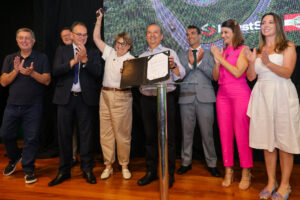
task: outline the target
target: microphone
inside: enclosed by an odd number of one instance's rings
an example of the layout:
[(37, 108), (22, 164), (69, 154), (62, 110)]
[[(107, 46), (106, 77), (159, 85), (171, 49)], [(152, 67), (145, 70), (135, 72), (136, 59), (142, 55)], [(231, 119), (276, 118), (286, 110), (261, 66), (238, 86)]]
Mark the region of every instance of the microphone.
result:
[[(99, 12), (105, 13), (107, 11), (107, 7), (103, 6), (103, 8), (98, 9), (101, 11)], [(100, 15), (98, 11), (96, 14), (96, 17), (99, 17)]]

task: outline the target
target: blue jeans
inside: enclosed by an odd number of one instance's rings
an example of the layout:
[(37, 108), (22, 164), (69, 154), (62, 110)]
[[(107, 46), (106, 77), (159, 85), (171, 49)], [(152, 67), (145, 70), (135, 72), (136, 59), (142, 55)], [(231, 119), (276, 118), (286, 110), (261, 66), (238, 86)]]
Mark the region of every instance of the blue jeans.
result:
[[(8, 156), (11, 161), (16, 161), (22, 153), (22, 166), (24, 172), (34, 172), (34, 164), (36, 156), (38, 149), (39, 137), (39, 133), (40, 123), (42, 115), (42, 104), (24, 105), (16, 105), (8, 104), (5, 109), (3, 118), (2, 129), (1, 128), (2, 136), (2, 140), (5, 146)], [(24, 140), (23, 151), (18, 147), (17, 142), (17, 135), (21, 124), (23, 124), (24, 130)]]

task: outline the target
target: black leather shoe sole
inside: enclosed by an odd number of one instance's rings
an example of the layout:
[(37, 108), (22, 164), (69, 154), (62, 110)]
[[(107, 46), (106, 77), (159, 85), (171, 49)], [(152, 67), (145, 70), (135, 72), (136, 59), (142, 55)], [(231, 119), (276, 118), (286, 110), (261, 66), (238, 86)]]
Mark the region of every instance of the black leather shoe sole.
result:
[(83, 177), (85, 178), (88, 183), (92, 184), (96, 184), (97, 182), (95, 176), (91, 173), (83, 173)]
[(192, 166), (190, 165), (188, 166), (182, 166), (177, 170), (177, 174), (181, 175), (186, 173), (188, 171), (192, 169)]
[(221, 175), (217, 168), (208, 168), (208, 170), (211, 174), (212, 176), (217, 177), (221, 177)]
[(138, 182), (137, 182), (139, 186), (143, 186), (149, 184), (153, 181), (158, 179), (158, 178), (157, 176), (152, 174), (153, 175), (149, 175), (148, 172), (145, 176), (138, 180)]
[(63, 182), (71, 177), (70, 174), (58, 174), (57, 177), (50, 182), (49, 181), (48, 186), (54, 186), (59, 184)]

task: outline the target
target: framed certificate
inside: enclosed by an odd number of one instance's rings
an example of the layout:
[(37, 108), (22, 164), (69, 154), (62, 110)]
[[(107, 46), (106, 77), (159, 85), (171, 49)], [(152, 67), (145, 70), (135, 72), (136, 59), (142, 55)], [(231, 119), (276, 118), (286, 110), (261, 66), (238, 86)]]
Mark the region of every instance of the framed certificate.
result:
[(130, 60), (124, 61), (123, 66), (123, 70), (121, 80), (120, 88), (125, 88), (131, 86), (135, 86), (151, 84), (166, 80), (170, 77), (169, 61), (168, 58), (170, 54), (170, 51), (166, 51), (148, 56)]

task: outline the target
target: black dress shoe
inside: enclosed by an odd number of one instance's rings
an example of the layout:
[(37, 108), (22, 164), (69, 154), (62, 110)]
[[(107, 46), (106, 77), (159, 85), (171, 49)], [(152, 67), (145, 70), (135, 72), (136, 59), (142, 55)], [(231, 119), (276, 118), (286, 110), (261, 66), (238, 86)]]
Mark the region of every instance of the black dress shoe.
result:
[(139, 186), (143, 186), (148, 184), (157, 179), (158, 179), (157, 174), (158, 173), (155, 173), (148, 171), (145, 176), (138, 180), (138, 182), (137, 182)]
[(86, 180), (88, 183), (92, 184), (96, 184), (97, 183), (96, 178), (93, 174), (92, 172), (83, 172), (83, 176)]
[(55, 179), (53, 179), (50, 183), (49, 181), (48, 186), (54, 186), (59, 184), (63, 182), (68, 179), (70, 179), (70, 173), (61, 173), (59, 172)]
[(216, 177), (220, 177), (221, 176), (220, 173), (216, 167), (210, 168), (212, 167), (208, 167), (208, 171), (210, 172), (212, 176)]
[(173, 185), (175, 181), (174, 176), (175, 175), (169, 175), (169, 187), (170, 189)]
[(185, 173), (190, 170), (191, 170), (192, 166), (190, 165), (186, 166), (182, 166), (178, 169), (177, 174), (181, 175)]

